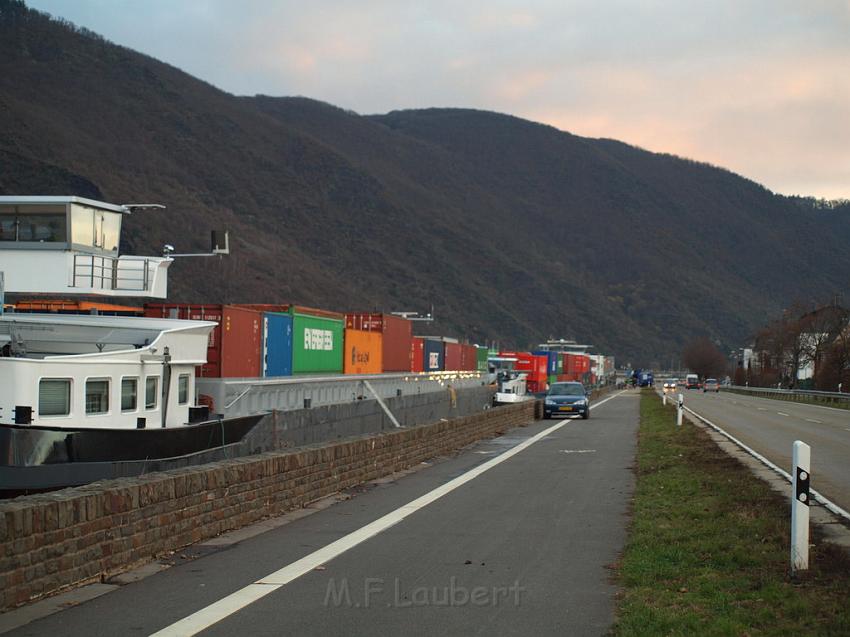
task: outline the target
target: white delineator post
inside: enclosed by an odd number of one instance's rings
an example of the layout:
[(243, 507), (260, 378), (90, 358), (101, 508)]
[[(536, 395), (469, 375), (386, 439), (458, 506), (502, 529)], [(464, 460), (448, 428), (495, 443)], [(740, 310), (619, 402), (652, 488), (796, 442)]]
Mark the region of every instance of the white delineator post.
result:
[(684, 397), (682, 393), (678, 393), (677, 412), (677, 426), (682, 426), (683, 417)]
[(663, 391), (662, 397), (663, 401), (663, 406), (666, 406), (667, 402), (667, 395), (666, 391)]
[(810, 446), (801, 441), (795, 441), (793, 445), (792, 464), (792, 486), (791, 493), (792, 497), (791, 546), (791, 567), (792, 575), (799, 571), (809, 569), (809, 503), (810, 459), (811, 451)]

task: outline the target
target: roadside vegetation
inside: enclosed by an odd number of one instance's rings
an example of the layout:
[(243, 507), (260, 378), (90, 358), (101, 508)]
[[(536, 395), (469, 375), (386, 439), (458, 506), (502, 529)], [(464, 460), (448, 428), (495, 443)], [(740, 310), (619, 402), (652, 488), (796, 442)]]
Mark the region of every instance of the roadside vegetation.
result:
[(703, 431), (686, 422), (682, 428), (676, 428), (674, 407), (663, 407), (659, 396), (647, 390), (642, 394), (636, 489), (630, 537), (617, 572), (623, 589), (614, 635), (850, 635), (850, 557), (840, 548), (821, 542), (814, 529), (809, 571), (795, 582), (789, 576), (790, 509), (786, 499), (777, 494), (744, 467), (720, 450)]

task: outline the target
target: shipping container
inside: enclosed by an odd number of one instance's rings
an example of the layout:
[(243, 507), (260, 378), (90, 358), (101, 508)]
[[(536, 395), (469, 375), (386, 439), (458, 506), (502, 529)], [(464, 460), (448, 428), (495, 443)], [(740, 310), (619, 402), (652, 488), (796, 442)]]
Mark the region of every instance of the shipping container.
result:
[(268, 377), (288, 376), (292, 375), (293, 318), (289, 315), (275, 312), (264, 312), (263, 317), (263, 376)]
[(345, 317), (347, 329), (355, 329), (367, 331), (379, 331), (382, 335), (382, 372), (400, 372), (411, 371), (411, 355), (412, 321), (388, 314), (372, 313), (347, 313)]
[(444, 342), (444, 369), (448, 371), (458, 371), (462, 369), (462, 352), (461, 345), (458, 343)]
[(488, 365), (489, 349), (486, 347), (476, 346), (477, 358), (477, 370), (479, 371), (488, 372)]
[(461, 347), (461, 364), (460, 369), (463, 371), (473, 371), (477, 370), (478, 363), (477, 354), (477, 347), (473, 345), (463, 344)]
[(291, 311), (293, 319), (293, 374), (338, 374), (343, 372), (344, 322), (343, 318), (328, 318), (321, 316)]
[(558, 365), (559, 353), (555, 351), (543, 350), (533, 352), (535, 355), (547, 357), (547, 371), (548, 375), (556, 375), (558, 372)]
[(424, 372), (424, 342), (422, 338), (416, 337), (411, 337), (410, 360), (410, 366), (409, 370), (412, 372)]
[(514, 368), (518, 371), (526, 373), (527, 377), (526, 383), (529, 393), (536, 393), (545, 391), (548, 380), (548, 356), (534, 355), (527, 352), (501, 352), (499, 356), (518, 358)]
[(422, 337), (423, 345), (423, 371), (427, 372), (440, 371), (445, 370), (444, 357), (444, 343), (438, 339), (426, 337)]
[(555, 383), (558, 382), (558, 377), (559, 376), (550, 374), (548, 378), (548, 382), (550, 386)]
[(262, 350), (263, 330), (262, 313), (251, 309), (230, 305), (208, 304), (183, 304), (149, 303), (144, 306), (144, 316), (158, 318), (172, 318), (211, 321), (218, 324), (210, 334), (207, 355), (207, 363), (197, 368), (196, 373), (199, 377), (259, 377), (262, 373)]
[(383, 334), (379, 331), (368, 331), (346, 328), (344, 334), (345, 347), (343, 365), (344, 374), (380, 374), (382, 370), (382, 350)]

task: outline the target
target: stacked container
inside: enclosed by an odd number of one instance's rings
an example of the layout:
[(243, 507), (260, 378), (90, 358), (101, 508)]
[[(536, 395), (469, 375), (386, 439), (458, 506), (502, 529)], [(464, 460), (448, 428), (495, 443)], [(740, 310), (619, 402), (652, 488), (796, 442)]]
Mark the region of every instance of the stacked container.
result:
[(344, 323), (344, 315), (335, 312), (289, 304), (241, 304), (235, 307), (267, 313), (288, 314), (292, 320), (292, 351), (291, 374), (339, 374), (343, 373)]
[(456, 341), (452, 342), (444, 338), (443, 340), (444, 352), (444, 369), (448, 371), (457, 371), (462, 369), (462, 346)]
[(278, 312), (263, 312), (263, 344), (262, 348), (263, 376), (270, 377), (288, 376), (292, 375), (293, 327), (293, 320), (290, 315)]
[(476, 353), (477, 365), (476, 369), (479, 371), (488, 372), (488, 365), (489, 349), (486, 347), (476, 346)]
[(420, 337), (423, 343), (423, 362), (422, 364), (424, 372), (443, 371), (445, 368), (443, 340), (439, 337)]
[(538, 393), (546, 390), (548, 382), (548, 356), (544, 355), (536, 355), (525, 352), (501, 352), (500, 356), (505, 357), (516, 358), (517, 362), (515, 366), (516, 370), (527, 374), (527, 388), (530, 393)]
[(465, 345), (461, 345), (461, 365), (460, 369), (464, 371), (476, 371), (478, 362), (477, 359), (477, 348), (473, 345), (463, 344)]
[(420, 337), (411, 337), (410, 360), (410, 366), (409, 371), (414, 372), (424, 372), (424, 360), (425, 356), (424, 351), (424, 340)]
[(147, 303), (144, 308), (145, 317), (212, 321), (219, 324), (210, 333), (207, 355), (207, 363), (198, 367), (195, 374), (200, 377), (259, 377), (262, 373), (262, 353), (263, 313), (242, 306), (209, 304), (183, 304)]
[(349, 313), (345, 315), (346, 329), (350, 329), (380, 333), (382, 337), (382, 344), (381, 359), (383, 372), (404, 372), (411, 371), (412, 324), (409, 320), (388, 314), (372, 313)]
[(343, 372), (344, 317), (338, 314), (313, 310), (293, 305), (290, 311), (293, 321), (293, 361), (292, 368), (293, 374), (338, 374)]
[(383, 334), (378, 331), (373, 331), (350, 329), (346, 329), (344, 336), (345, 347), (343, 365), (344, 374), (378, 374), (382, 373)]

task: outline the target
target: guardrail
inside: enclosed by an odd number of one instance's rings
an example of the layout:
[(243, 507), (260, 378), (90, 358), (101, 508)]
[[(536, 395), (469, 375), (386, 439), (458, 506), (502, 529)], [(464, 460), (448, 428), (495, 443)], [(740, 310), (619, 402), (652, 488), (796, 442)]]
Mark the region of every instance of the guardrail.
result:
[(404, 395), (461, 389), (488, 384), (489, 378), (487, 372), (467, 371), (452, 372), (411, 373), (309, 377), (286, 377), (262, 379), (215, 378), (196, 378), (196, 391), (213, 399), (213, 413), (221, 413), (227, 418), (249, 415), (272, 410), (285, 411), (378, 398), (383, 399)]
[(850, 393), (829, 392), (813, 390), (792, 390), (771, 388), (736, 386), (720, 387), (724, 391), (788, 401), (833, 404), (850, 407)]

